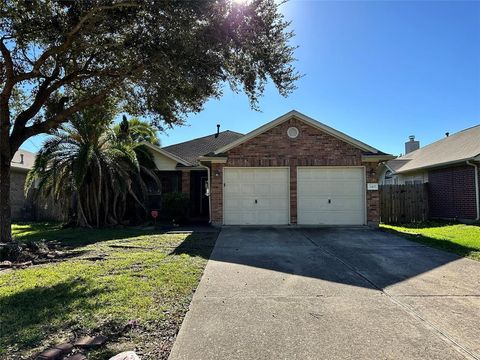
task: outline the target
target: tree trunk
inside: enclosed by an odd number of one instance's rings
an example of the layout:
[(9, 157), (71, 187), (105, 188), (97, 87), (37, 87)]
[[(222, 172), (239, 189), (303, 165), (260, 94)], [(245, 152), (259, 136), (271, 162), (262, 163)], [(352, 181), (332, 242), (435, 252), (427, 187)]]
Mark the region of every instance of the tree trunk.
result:
[(11, 161), (12, 157), (10, 143), (10, 116), (8, 104), (8, 98), (2, 93), (0, 96), (0, 242), (4, 243), (12, 241), (11, 230), (11, 218), (10, 195), (10, 179)]
[[(8, 144), (7, 147), (0, 146), (0, 242), (4, 243), (12, 241), (11, 232), (11, 217), (10, 194), (10, 156), (9, 151), (4, 150), (8, 148)], [(4, 142), (4, 139), (0, 137), (0, 142)]]

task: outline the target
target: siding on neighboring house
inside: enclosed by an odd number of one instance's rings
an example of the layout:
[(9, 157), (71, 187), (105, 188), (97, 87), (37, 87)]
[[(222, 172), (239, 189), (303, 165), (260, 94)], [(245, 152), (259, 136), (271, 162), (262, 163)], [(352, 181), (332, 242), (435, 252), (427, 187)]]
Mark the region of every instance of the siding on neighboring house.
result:
[(11, 210), (12, 220), (18, 221), (23, 220), (30, 220), (33, 215), (33, 205), (30, 199), (26, 199), (24, 192), (24, 188), (27, 172), (24, 170), (19, 170), (12, 168), (11, 171), (11, 189), (10, 194)]
[[(218, 163), (212, 163), (211, 184), (212, 222), (219, 225), (223, 223), (223, 167), (275, 167), (286, 166), (290, 167), (290, 223), (297, 224), (297, 166), (366, 166), (366, 182), (378, 182), (376, 173), (377, 163), (362, 163), (362, 150), (361, 150), (333, 136), (311, 126), (302, 121), (295, 118), (291, 118), (226, 152), (227, 160), (226, 164)], [(367, 222), (374, 224), (379, 222), (379, 191), (367, 191)], [(294, 126), (298, 128), (299, 134), (297, 138), (291, 140), (287, 135), (287, 129)]]
[(472, 220), (476, 218), (476, 200), (475, 177), (475, 171), (474, 167), (466, 165), (458, 166), (434, 170), (429, 171), (429, 192), (430, 216), (436, 218), (444, 218)]
[(394, 185), (415, 184), (424, 183), (428, 182), (428, 172), (420, 170), (415, 172), (413, 172), (406, 174), (391, 174), (389, 177), (389, 170), (383, 165), (380, 172), (379, 181), (381, 185)]
[(67, 214), (64, 214), (58, 205), (50, 198), (46, 199), (43, 197), (34, 198), (35, 189), (32, 189), (27, 196), (25, 196), (24, 189), (27, 173), (28, 172), (24, 169), (11, 168), (11, 187), (10, 196), (12, 221), (62, 221), (66, 220)]

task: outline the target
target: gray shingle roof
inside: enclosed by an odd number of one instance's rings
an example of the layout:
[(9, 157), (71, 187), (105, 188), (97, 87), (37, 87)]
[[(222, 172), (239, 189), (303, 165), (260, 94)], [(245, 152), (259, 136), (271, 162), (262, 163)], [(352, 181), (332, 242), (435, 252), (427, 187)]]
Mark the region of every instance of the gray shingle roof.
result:
[(192, 165), (198, 165), (198, 157), (209, 154), (215, 150), (229, 144), (234, 141), (243, 136), (243, 134), (228, 130), (219, 133), (217, 138), (214, 134), (184, 142), (168, 146), (161, 148), (179, 157)]
[(438, 166), (469, 160), (480, 155), (480, 124), (479, 125), (463, 130), (437, 141), (403, 156), (387, 162), (388, 167), (398, 173), (402, 173)]

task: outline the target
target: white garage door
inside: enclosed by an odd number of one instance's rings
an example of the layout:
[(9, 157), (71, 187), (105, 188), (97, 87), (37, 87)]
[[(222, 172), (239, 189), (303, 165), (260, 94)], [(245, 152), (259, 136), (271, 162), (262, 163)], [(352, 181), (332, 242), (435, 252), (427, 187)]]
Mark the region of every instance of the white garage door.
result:
[(289, 224), (289, 172), (287, 168), (224, 168), (224, 224), (229, 225), (266, 225)]
[(361, 225), (365, 223), (365, 193), (364, 168), (359, 167), (319, 168), (297, 168), (297, 200), (298, 224), (325, 225)]

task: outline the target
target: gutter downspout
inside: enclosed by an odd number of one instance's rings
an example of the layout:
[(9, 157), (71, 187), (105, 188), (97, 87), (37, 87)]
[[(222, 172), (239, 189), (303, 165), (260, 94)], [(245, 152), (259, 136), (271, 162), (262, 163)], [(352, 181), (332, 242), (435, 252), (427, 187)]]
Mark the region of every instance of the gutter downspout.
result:
[(475, 171), (475, 179), (476, 207), (476, 217), (475, 221), (479, 221), (480, 219), (480, 201), (479, 190), (480, 192), (479, 183), (479, 170), (478, 165), (470, 162), (471, 161), (466, 161), (466, 164), (474, 167)]
[[(211, 197), (211, 193), (210, 189), (211, 181), (211, 177), (210, 168), (207, 166), (199, 162), (199, 166), (206, 169), (207, 170), (208, 188), (207, 187), (208, 193), (209, 212), (209, 224), (213, 223), (212, 222), (212, 216)], [(478, 197), (478, 192), (477, 195)]]

